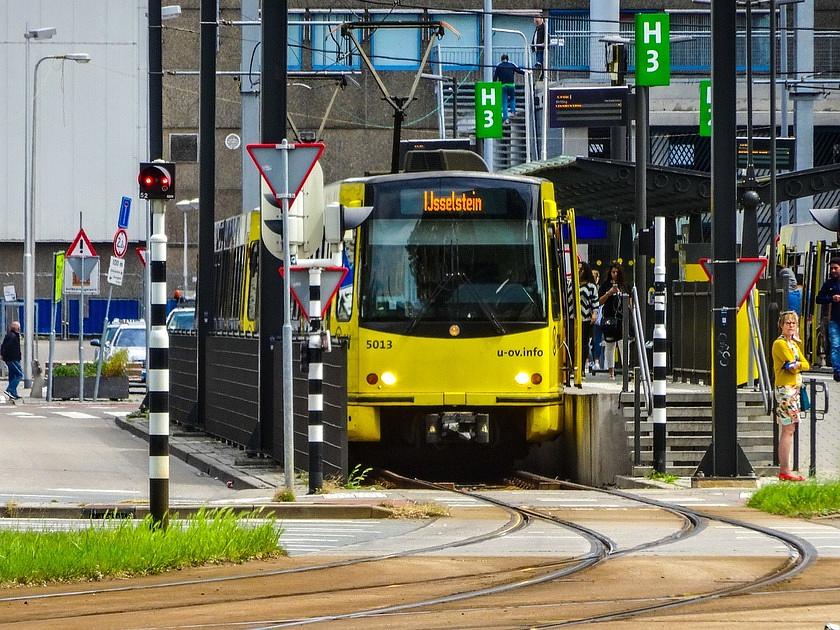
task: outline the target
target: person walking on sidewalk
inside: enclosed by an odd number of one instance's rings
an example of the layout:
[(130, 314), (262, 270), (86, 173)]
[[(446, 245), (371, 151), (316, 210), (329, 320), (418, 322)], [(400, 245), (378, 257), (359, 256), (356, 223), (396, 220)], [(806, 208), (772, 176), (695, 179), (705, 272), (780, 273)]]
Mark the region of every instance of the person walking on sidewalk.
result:
[(830, 350), (830, 358), (835, 382), (840, 380), (840, 258), (831, 258), (829, 265), (829, 276), (820, 289), (815, 299), (818, 304), (828, 305), (829, 312), (828, 329), (828, 338)]
[(0, 355), (7, 365), (9, 373), (9, 383), (5, 393), (14, 400), (18, 400), (20, 397), (17, 393), (17, 388), (23, 377), (23, 373), (21, 365), (20, 332), (20, 323), (17, 321), (13, 321), (0, 347)]
[(503, 124), (509, 124), (508, 115), (510, 109), (510, 116), (516, 116), (515, 74), (519, 74), (524, 75), (524, 71), (510, 61), (507, 54), (501, 55), (501, 62), (496, 66), (493, 76), (493, 81), (497, 81), (502, 83), (502, 106)]
[(785, 311), (780, 314), (779, 320), (780, 336), (773, 342), (772, 351), (775, 379), (776, 419), (780, 426), (780, 431), (778, 451), (779, 457), (779, 479), (785, 481), (804, 481), (803, 477), (792, 470), (791, 460), (793, 437), (802, 415), (801, 405), (802, 371), (810, 369), (810, 365), (805, 357), (798, 329), (799, 319), (796, 311)]

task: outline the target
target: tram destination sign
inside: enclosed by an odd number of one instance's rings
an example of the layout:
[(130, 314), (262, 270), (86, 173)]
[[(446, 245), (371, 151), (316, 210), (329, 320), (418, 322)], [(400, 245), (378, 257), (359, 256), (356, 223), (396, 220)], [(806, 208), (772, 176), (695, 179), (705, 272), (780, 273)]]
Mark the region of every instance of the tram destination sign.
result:
[[(793, 170), (795, 166), (795, 137), (776, 137), (776, 164), (778, 170)], [(754, 167), (760, 169), (770, 169), (771, 138), (753, 136), (753, 148), (752, 155)], [(748, 160), (748, 139), (744, 137), (737, 137), (737, 168), (746, 168)]]
[(549, 126), (553, 128), (570, 127), (596, 127), (623, 126), (627, 124), (629, 116), (628, 107), (628, 86), (612, 86), (610, 87), (597, 87), (553, 88), (549, 89)]

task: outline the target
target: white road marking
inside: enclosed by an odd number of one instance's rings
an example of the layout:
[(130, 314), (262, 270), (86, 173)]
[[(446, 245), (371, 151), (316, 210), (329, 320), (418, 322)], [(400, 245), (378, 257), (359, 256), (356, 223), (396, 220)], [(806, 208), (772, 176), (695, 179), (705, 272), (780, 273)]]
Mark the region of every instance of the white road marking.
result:
[(51, 491), (62, 492), (97, 493), (118, 493), (137, 494), (141, 494), (140, 491), (120, 489), (96, 489), (74, 488), (47, 488)]
[(74, 419), (96, 419), (99, 417), (81, 412), (69, 411), (55, 411), (56, 415), (58, 415), (69, 418)]

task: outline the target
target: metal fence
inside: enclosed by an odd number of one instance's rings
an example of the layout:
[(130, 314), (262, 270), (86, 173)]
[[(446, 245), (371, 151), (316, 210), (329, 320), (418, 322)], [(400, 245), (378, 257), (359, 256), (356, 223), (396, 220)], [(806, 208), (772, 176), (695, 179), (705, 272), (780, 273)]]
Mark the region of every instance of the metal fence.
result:
[[(173, 423), (192, 428), (237, 445), (251, 452), (264, 454), (282, 462), (283, 452), (282, 383), (278, 382), (274, 389), (274, 407), (277, 411), (266, 434), (271, 435), (270, 444), (259, 444), (258, 337), (238, 335), (212, 335), (208, 337), (207, 358), (206, 417), (197, 416), (197, 379), (196, 372), (197, 334), (184, 331), (170, 334), (169, 366), (170, 370), (170, 416)], [(324, 426), (323, 463), (325, 476), (347, 477), (348, 451), (346, 427), (346, 347), (339, 342), (333, 344), (331, 353), (324, 354), (324, 377), (323, 384), (324, 406), (322, 417)], [(306, 371), (301, 371), (299, 356), (293, 358), (294, 429), (295, 441), (295, 469), (308, 469), (308, 380)], [(274, 355), (276, 374), (282, 375), (282, 348), (277, 344)]]
[[(552, 71), (549, 77), (552, 81), (570, 73), (576, 76), (590, 71), (590, 51), (592, 46), (605, 46), (604, 42), (598, 41), (608, 33), (558, 29), (552, 17), (551, 43), (549, 47), (548, 66)], [(676, 41), (671, 43), (671, 73), (678, 75), (708, 75), (711, 71), (711, 34), (708, 28), (691, 30), (672, 30), (672, 34), (690, 38), (684, 41)], [(814, 75), (820, 79), (840, 79), (840, 31), (820, 31), (814, 35)], [(440, 61), (446, 71), (480, 72), (482, 48), (478, 46), (440, 46), (439, 51)], [(758, 76), (767, 76), (770, 70), (769, 55), (769, 34), (766, 28), (754, 28), (752, 36), (753, 72)], [(507, 54), (511, 61), (524, 68), (528, 67), (526, 53), (522, 46), (494, 47), (493, 53), (496, 60), (503, 54)], [(621, 36), (626, 40), (626, 55), (629, 75), (634, 73), (635, 50), (632, 27), (622, 24)], [(746, 68), (746, 34), (741, 32), (737, 34), (736, 51), (737, 72), (744, 73)], [(788, 58), (791, 66), (795, 57), (795, 43), (793, 31), (786, 33)], [(782, 34), (776, 34), (777, 60), (781, 57)], [(784, 74), (790, 80), (795, 80), (795, 75)], [(595, 68), (595, 72), (603, 72), (606, 68)], [(778, 74), (783, 74), (780, 68)]]

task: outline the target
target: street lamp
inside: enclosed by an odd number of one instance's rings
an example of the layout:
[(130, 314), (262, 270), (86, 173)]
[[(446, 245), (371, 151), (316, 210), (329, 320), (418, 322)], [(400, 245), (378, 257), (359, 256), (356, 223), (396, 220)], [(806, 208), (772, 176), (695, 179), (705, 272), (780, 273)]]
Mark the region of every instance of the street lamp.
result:
[(187, 271), (188, 263), (188, 225), (187, 212), (190, 210), (199, 210), (199, 198), (193, 198), (195, 199), (178, 201), (175, 206), (183, 211), (183, 294), (186, 299), (188, 288), (188, 275)]
[(78, 63), (87, 63), (91, 60), (88, 53), (70, 53), (58, 55), (43, 56), (35, 65), (33, 74), (32, 117), (32, 126), (29, 173), (29, 202), (25, 207), (24, 225), (25, 229), (24, 242), (24, 269), (25, 291), (24, 311), (25, 341), (24, 353), (25, 357), (24, 366), (24, 387), (31, 387), (34, 342), (35, 332), (34, 309), (35, 280), (34, 267), (34, 231), (36, 164), (37, 110), (37, 80), (38, 70), (42, 62), (49, 60), (70, 61)]
[[(24, 105), (25, 119), (24, 142), (24, 209), (25, 219), (27, 215), (29, 199), (27, 194), (30, 174), (28, 170), (30, 161), (29, 148), (30, 137), (29, 102), (29, 74), (30, 40), (46, 40), (52, 38), (56, 33), (56, 27), (46, 27), (31, 29), (27, 26), (24, 33), (25, 43), (25, 100)], [(27, 350), (26, 360), (24, 362), (24, 387), (31, 387), (32, 372), (31, 367), (31, 358)], [(24, 241), (28, 241), (28, 223), (24, 219)], [(31, 332), (28, 328), (24, 328), (25, 334), (25, 340), (30, 338)], [(26, 265), (27, 261), (24, 257), (24, 282), (26, 285)]]

